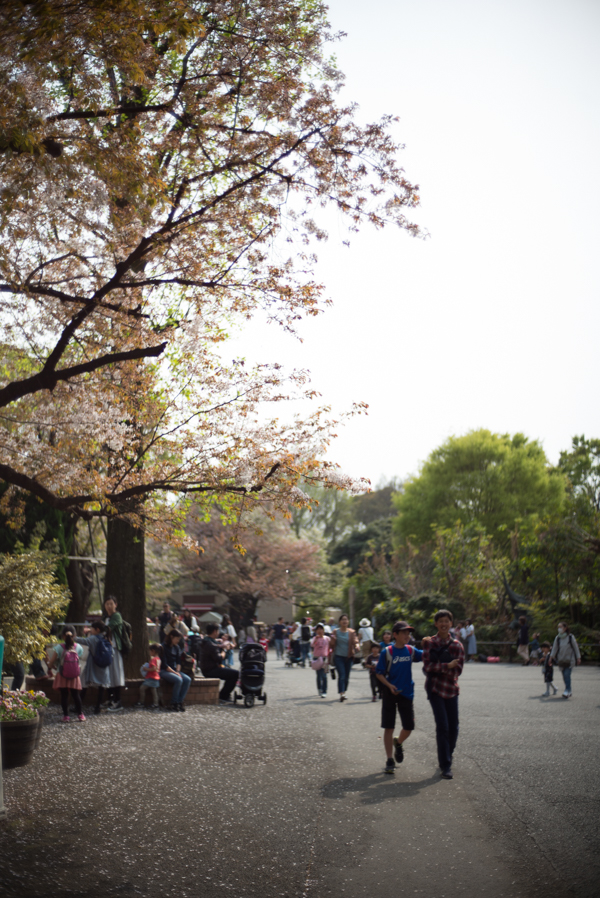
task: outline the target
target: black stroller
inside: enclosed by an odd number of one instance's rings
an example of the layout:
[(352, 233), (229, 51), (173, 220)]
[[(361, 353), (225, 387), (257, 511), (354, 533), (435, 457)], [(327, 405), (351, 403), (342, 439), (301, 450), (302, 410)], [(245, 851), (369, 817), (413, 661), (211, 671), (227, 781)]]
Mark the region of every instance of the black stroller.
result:
[(243, 700), (246, 707), (253, 707), (256, 698), (260, 700), (266, 705), (267, 696), (263, 689), (265, 674), (265, 665), (267, 658), (266, 652), (262, 646), (256, 643), (243, 645), (239, 652), (240, 674), (239, 687), (241, 691), (241, 695), (236, 691), (234, 695), (234, 701)]

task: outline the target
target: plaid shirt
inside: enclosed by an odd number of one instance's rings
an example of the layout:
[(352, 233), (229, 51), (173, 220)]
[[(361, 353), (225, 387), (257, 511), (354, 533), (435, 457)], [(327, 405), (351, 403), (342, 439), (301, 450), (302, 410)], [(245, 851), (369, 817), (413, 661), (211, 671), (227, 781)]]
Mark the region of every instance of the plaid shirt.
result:
[[(443, 641), (437, 635), (428, 643), (423, 645), (423, 668), (426, 674), (426, 688), (446, 699), (453, 698), (459, 694), (458, 679), (463, 670), (464, 660), (464, 649), (461, 643), (456, 638)], [(443, 647), (447, 647), (452, 657), (459, 660), (459, 664), (455, 668), (448, 670), (448, 664), (441, 662), (430, 662), (429, 657), (431, 647)]]

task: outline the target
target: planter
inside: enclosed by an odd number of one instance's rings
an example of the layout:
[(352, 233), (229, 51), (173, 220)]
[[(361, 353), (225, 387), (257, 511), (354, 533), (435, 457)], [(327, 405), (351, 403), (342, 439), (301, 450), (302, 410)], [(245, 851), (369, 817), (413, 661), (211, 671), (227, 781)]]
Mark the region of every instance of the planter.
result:
[(4, 769), (10, 769), (28, 764), (31, 760), (37, 743), (40, 726), (39, 715), (30, 720), (4, 721), (0, 724), (2, 751), (2, 765)]

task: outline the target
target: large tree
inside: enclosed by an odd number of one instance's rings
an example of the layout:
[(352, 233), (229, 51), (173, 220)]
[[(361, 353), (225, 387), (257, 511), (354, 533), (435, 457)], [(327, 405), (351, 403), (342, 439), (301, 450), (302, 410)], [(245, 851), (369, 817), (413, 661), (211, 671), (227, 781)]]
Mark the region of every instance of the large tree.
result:
[(321, 287), (313, 281), (310, 243), (326, 236), (312, 215), (332, 204), (355, 230), (366, 220), (379, 227), (388, 221), (415, 233), (405, 214), (419, 199), (396, 162), (397, 150), (388, 133), (388, 119), (360, 128), (353, 119), (354, 109), (335, 102), (343, 78), (327, 56), (331, 38), (324, 4), (307, 0), (172, 0), (49, 0), (27, 3), (9, 1), (0, 7), (0, 228), (0, 307), (4, 345), (0, 398), (3, 449), (0, 476), (12, 486), (30, 492), (59, 509), (85, 517), (125, 515), (138, 527), (175, 516), (174, 496), (231, 497), (233, 513), (264, 500), (272, 507), (307, 501), (295, 486), (301, 476), (326, 481), (333, 466), (321, 462), (330, 429), (320, 416), (287, 424), (258, 410), (262, 402), (278, 401), (296, 387), (309, 392), (303, 373), (286, 385), (277, 365), (248, 370), (241, 360), (225, 362), (221, 345), (232, 317), (246, 319), (260, 310), (286, 328), (321, 309)]
[(394, 498), (398, 513), (395, 523), (395, 533), (402, 542), (408, 539), (420, 543), (434, 539), (434, 528), (451, 528), (458, 522), (464, 525), (476, 523), (501, 544), (509, 544), (511, 532), (532, 527), (540, 517), (558, 512), (564, 504), (565, 480), (561, 472), (551, 468), (539, 443), (520, 434), (512, 436), (496, 434), (482, 428), (460, 437), (452, 437), (430, 454), (419, 475), (405, 482), (403, 492)]

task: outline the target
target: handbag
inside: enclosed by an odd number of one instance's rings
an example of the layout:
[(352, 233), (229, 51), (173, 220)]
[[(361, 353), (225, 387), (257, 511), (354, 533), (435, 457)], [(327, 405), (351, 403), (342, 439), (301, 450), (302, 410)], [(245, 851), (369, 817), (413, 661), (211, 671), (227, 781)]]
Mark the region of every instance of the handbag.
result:
[(312, 670), (319, 670), (323, 668), (324, 664), (324, 660), (322, 656), (320, 656), (312, 659), (310, 663)]

